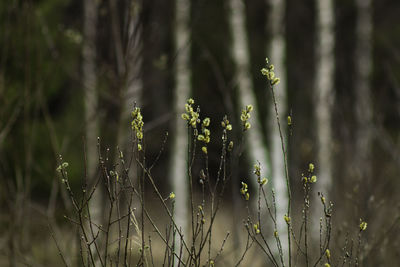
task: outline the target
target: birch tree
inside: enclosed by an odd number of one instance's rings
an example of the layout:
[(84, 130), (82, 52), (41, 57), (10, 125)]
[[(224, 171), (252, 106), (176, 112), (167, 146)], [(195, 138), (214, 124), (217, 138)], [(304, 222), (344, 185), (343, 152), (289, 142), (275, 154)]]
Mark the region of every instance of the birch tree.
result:
[[(280, 77), (280, 83), (274, 86), (275, 97), (278, 104), (278, 109), (281, 121), (285, 120), (284, 116), (287, 112), (286, 77), (285, 56), (286, 47), (285, 38), (285, 4), (284, 0), (270, 0), (271, 8), (268, 24), (270, 28), (271, 36), (270, 52), (269, 53), (270, 58), (275, 67), (277, 75)], [(271, 158), (271, 174), (273, 185), (276, 191), (278, 229), (281, 239), (283, 253), (286, 255), (286, 251), (288, 251), (288, 243), (287, 228), (283, 218), (287, 211), (288, 201), (288, 197), (285, 172), (284, 153), (283, 155), (279, 130), (276, 124), (276, 117), (274, 105), (271, 102), (270, 107), (270, 116), (267, 117), (267, 125), (269, 125), (271, 136), (270, 152)], [(286, 136), (286, 129), (283, 129), (283, 135)], [(285, 125), (283, 122), (281, 125)]]
[[(267, 147), (263, 139), (261, 124), (261, 120), (258, 118), (257, 103), (256, 97), (251, 79), (249, 58), (250, 58), (246, 28), (246, 14), (244, 1), (240, 0), (229, 0), (230, 8), (229, 19), (230, 29), (232, 36), (232, 57), (236, 67), (236, 72), (235, 74), (239, 103), (242, 109), (248, 105), (253, 105), (254, 109), (251, 115), (251, 129), (245, 132), (246, 152), (252, 166), (259, 162), (261, 166), (262, 175), (268, 175), (270, 171), (269, 164)], [(235, 246), (237, 249), (241, 242), (238, 238), (239, 229), (235, 227), (236, 235)], [(258, 208), (256, 199), (254, 196), (251, 200), (251, 204), (254, 210)], [(256, 179), (249, 179), (255, 189), (259, 186)], [(233, 208), (235, 210), (234, 214), (236, 214), (236, 210), (238, 206), (237, 202), (237, 198), (234, 197)], [(264, 204), (260, 209), (264, 210)], [(232, 180), (234, 183), (239, 181)]]
[(357, 126), (356, 129), (356, 138), (354, 158), (355, 162), (357, 178), (360, 179), (367, 179), (371, 174), (371, 158), (372, 136), (371, 126), (372, 122), (372, 107), (371, 98), (370, 77), (372, 66), (372, 9), (371, 11), (372, 0), (355, 0), (357, 10), (355, 42), (355, 78), (354, 82), (356, 99), (355, 104), (355, 110)]
[[(190, 8), (188, 0), (176, 0), (175, 21), (175, 49), (176, 53), (175, 69), (174, 108), (175, 117), (173, 123), (172, 147), (171, 154), (171, 161), (169, 177), (172, 182), (172, 190), (176, 193), (174, 215), (175, 223), (181, 228), (183, 233), (188, 233), (187, 227), (188, 223), (187, 219), (189, 214), (188, 195), (189, 185), (187, 175), (187, 135), (186, 122), (177, 115), (183, 112), (184, 105), (189, 96), (191, 90), (190, 75), (190, 40), (189, 30)], [(180, 242), (177, 239), (177, 251), (179, 251), (179, 246)]]
[[(235, 75), (238, 88), (238, 97), (240, 105), (243, 108), (251, 103), (256, 108), (257, 103), (251, 79), (249, 60), (249, 52), (245, 20), (245, 6), (243, 0), (230, 0), (230, 15), (229, 19), (231, 32), (233, 41), (232, 48), (233, 57), (236, 67), (236, 75)], [(252, 113), (252, 127), (246, 134), (246, 143), (249, 145), (247, 149), (251, 163), (256, 164), (258, 160), (266, 173), (269, 173), (268, 151), (264, 142), (261, 128), (261, 124), (256, 109)], [(252, 179), (254, 187), (258, 186), (255, 179)]]
[[(328, 196), (331, 187), (332, 177), (332, 138), (331, 117), (334, 101), (334, 40), (334, 23), (333, 0), (317, 0), (316, 13), (317, 11), (316, 33), (317, 37), (316, 42), (316, 73), (314, 90), (315, 94), (316, 125), (317, 131), (317, 158), (318, 180), (316, 184), (315, 192), (321, 192)], [(315, 237), (317, 236), (319, 215), (317, 211), (319, 207), (316, 200), (315, 205), (313, 223), (315, 227), (314, 231)], [(318, 195), (315, 193), (315, 201)]]

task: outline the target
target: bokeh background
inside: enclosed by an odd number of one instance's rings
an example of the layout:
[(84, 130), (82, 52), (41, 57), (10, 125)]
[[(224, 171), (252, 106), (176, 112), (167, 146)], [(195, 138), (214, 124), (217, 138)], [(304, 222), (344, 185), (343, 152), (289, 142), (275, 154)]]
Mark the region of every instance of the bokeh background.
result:
[[(177, 103), (176, 94), (179, 57), (184, 53), (188, 55), (185, 75), (189, 80), (188, 96), (192, 96), (201, 108), (201, 114), (212, 119), (211, 132), (219, 132), (219, 122), (225, 114), (233, 121), (233, 140), (241, 140), (240, 115), (242, 107), (238, 77), (239, 65), (234, 55), (234, 32), (239, 30), (232, 25), (231, 1), (187, 0), (185, 10), (181, 1), (163, 0), (11, 0), (0, 2), (0, 265), (5, 266), (56, 266), (58, 260), (55, 248), (53, 256), (45, 253), (43, 244), (54, 247), (47, 226), (49, 222), (59, 226), (61, 233), (69, 228), (63, 217), (68, 208), (65, 192), (56, 171), (60, 154), (69, 164), (68, 170), (73, 188), (79, 189), (84, 173), (84, 147), (99, 136), (103, 147), (110, 149), (110, 158), (116, 158), (117, 146), (129, 150), (130, 125), (129, 112), (136, 105), (141, 107), (145, 124), (145, 151), (149, 163), (155, 159), (164, 143), (165, 133), (170, 132), (164, 150), (153, 171), (163, 192), (170, 192), (173, 178), (168, 175), (172, 166), (174, 136), (185, 102)], [(278, 105), (284, 105), (282, 124), (286, 125), (286, 117), (290, 115), (293, 121), (287, 141), (289, 169), (295, 207), (301, 205), (302, 197), (301, 174), (307, 170), (308, 163), (315, 162), (318, 175), (325, 170), (319, 169), (319, 106), (329, 105), (329, 119), (321, 122), (329, 125), (329, 161), (331, 165), (329, 196), (335, 206), (334, 228), (344, 236), (348, 228), (357, 229), (360, 217), (369, 223), (365, 234), (366, 248), (361, 266), (395, 266), (400, 263), (399, 225), (400, 183), (400, 1), (391, 0), (367, 1), (334, 0), (330, 11), (333, 16), (332, 39), (327, 42), (333, 46), (329, 59), (333, 67), (328, 103), (322, 102), (315, 84), (319, 68), (318, 38), (320, 34), (318, 0), (285, 1), (252, 0), (242, 2), (243, 32), (248, 49), (244, 52), (248, 62), (247, 76), (251, 82), (250, 90), (255, 97), (255, 111), (260, 119), (251, 123), (260, 131), (266, 151), (274, 145), (272, 103), (266, 79), (260, 74), (277, 33), (271, 28), (274, 2), (282, 2), (280, 33), (285, 43), (282, 69), (275, 70), (278, 76), (286, 75), (285, 84), (286, 99), (278, 99)], [(358, 31), (362, 3), (368, 3), (371, 33), (360, 42), (370, 48), (368, 56), (371, 63), (368, 75), (363, 78), (368, 90), (361, 92), (358, 81), (360, 51)], [(252, 172), (251, 150), (242, 156), (236, 171), (236, 177), (250, 177)], [(209, 146), (210, 167), (215, 170), (218, 165), (220, 141), (216, 135)], [(232, 194), (237, 194), (241, 184), (234, 179), (226, 198), (231, 204)], [(189, 37), (178, 45), (177, 37), (183, 26)], [(359, 150), (358, 141), (366, 135), (369, 139), (364, 150)], [(367, 98), (368, 105), (359, 110), (363, 95)], [(187, 12), (187, 20), (177, 20), (180, 12)], [(89, 157), (98, 152), (87, 148)], [(271, 181), (275, 178), (267, 173)]]

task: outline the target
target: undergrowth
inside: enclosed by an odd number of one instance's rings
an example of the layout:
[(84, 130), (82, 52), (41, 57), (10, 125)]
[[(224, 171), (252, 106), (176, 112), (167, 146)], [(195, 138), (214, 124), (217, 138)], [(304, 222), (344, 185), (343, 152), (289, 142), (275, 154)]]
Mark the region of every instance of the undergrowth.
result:
[[(132, 113), (132, 138), (130, 154), (126, 155), (118, 149), (118, 162), (110, 162), (107, 152), (102, 154), (103, 148), (98, 138), (98, 163), (100, 174), (93, 182), (85, 174), (80, 192), (74, 192), (71, 187), (68, 172), (68, 164), (60, 156), (58, 169), (73, 208), (66, 217), (79, 238), (79, 265), (84, 266), (185, 266), (222, 266), (221, 258), (225, 251), (225, 247), (231, 236), (231, 229), (227, 229), (222, 239), (216, 237), (216, 219), (221, 209), (227, 187), (231, 182), (232, 162), (243, 154), (245, 133), (251, 130), (250, 118), (253, 106), (249, 104), (242, 110), (241, 117), (242, 141), (235, 145), (230, 136), (231, 129), (237, 126), (231, 124), (228, 117), (224, 116), (221, 122), (221, 148), (218, 167), (214, 174), (209, 170), (209, 141), (216, 136), (211, 134), (209, 127), (212, 122), (210, 118), (201, 119), (200, 108), (196, 107), (194, 99), (189, 99), (185, 105), (185, 111), (181, 116), (187, 123), (188, 138), (187, 149), (187, 166), (186, 173), (188, 181), (189, 205), (188, 227), (178, 224), (175, 211), (175, 203), (178, 192), (163, 193), (159, 188), (152, 171), (164, 149), (167, 137), (154, 163), (146, 161), (145, 137), (143, 131), (143, 117), (139, 107), (135, 107)], [(289, 176), (285, 138), (279, 117), (273, 86), (279, 83), (279, 78), (275, 77), (274, 66), (267, 61), (267, 66), (260, 71), (266, 76), (274, 107), (284, 157), (288, 204), (286, 214), (281, 218), (277, 216), (277, 206), (281, 204), (276, 202), (275, 193), (269, 180), (261, 175), (261, 163), (254, 163), (254, 184), (248, 184), (243, 181), (235, 193), (237, 197), (242, 197), (246, 211), (241, 229), (245, 238), (241, 238), (240, 251), (236, 251), (232, 266), (245, 265), (246, 257), (252, 249), (259, 252), (265, 266), (359, 266), (362, 247), (362, 234), (367, 228), (367, 223), (360, 219), (359, 225), (354, 228), (358, 233), (356, 241), (346, 238), (340, 251), (332, 251), (331, 242), (334, 238), (332, 228), (333, 204), (325, 198), (324, 193), (318, 192), (319, 200), (322, 212), (321, 218), (317, 221), (311, 220), (316, 216), (310, 216), (310, 204), (314, 199), (311, 195), (313, 186), (317, 181), (314, 164), (310, 163), (301, 179), (303, 187), (303, 202), (301, 211), (292, 211), (291, 180)], [(166, 218), (160, 225), (151, 210), (152, 205), (146, 204), (146, 195), (145, 184), (150, 186)], [(59, 245), (59, 239), (51, 232), (65, 267), (71, 265), (71, 255), (65, 255)], [(196, 159), (200, 159), (203, 167), (198, 173), (194, 173), (193, 166)], [(96, 207), (94, 201), (99, 196), (105, 199), (106, 206)], [(280, 224), (286, 224), (286, 233), (277, 232)], [(297, 212), (301, 214), (299, 222), (292, 215)], [(318, 234), (312, 233), (311, 228), (319, 228)], [(292, 118), (288, 116), (288, 124), (292, 125)], [(194, 197), (199, 191), (201, 198)], [(100, 217), (96, 210), (101, 208)]]

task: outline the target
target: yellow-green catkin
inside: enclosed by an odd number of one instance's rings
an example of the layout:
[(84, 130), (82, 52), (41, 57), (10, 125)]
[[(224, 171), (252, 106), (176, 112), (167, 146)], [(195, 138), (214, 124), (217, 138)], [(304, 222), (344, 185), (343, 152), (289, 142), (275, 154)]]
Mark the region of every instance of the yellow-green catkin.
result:
[(208, 144), (209, 143), (211, 139), (210, 138), (211, 133), (209, 129), (207, 128), (210, 124), (210, 120), (209, 118), (205, 118), (202, 123), (201, 128), (202, 134), (199, 134), (198, 136), (198, 140), (204, 142), (206, 144)]
[(143, 127), (144, 123), (143, 122), (143, 118), (141, 114), (140, 108), (136, 107), (132, 113), (132, 120), (131, 124), (132, 128), (135, 133), (137, 140), (137, 145), (138, 151), (141, 151), (142, 149), (143, 131)]
[(309, 172), (312, 173), (314, 172), (314, 169), (315, 167), (313, 163), (309, 163)]
[(61, 172), (61, 171), (66, 169), (69, 165), (69, 163), (68, 162), (64, 162), (58, 166), (56, 170), (59, 172)]
[(318, 176), (314, 175), (313, 176), (312, 175), (310, 179), (309, 179), (311, 183), (316, 183), (317, 179), (317, 177)]
[(266, 184), (267, 182), (268, 184), (268, 179), (264, 177), (265, 178), (261, 179), (260, 184), (262, 186)]
[(254, 167), (254, 173), (256, 176), (260, 176), (261, 174), (261, 169), (260, 164), (255, 164)]
[(367, 222), (366, 222), (361, 219), (360, 218), (360, 223), (359, 228), (360, 226), (360, 231), (365, 231), (367, 228)]
[(253, 109), (253, 106), (251, 105), (247, 105), (242, 111), (240, 119), (241, 119), (243, 127), (243, 131), (245, 131), (251, 128), (251, 124), (247, 121), (250, 119), (251, 115), (252, 114), (250, 114)]
[(284, 218), (285, 222), (288, 224), (290, 224), (291, 220), (291, 218), (286, 214), (285, 213)]
[(204, 154), (208, 154), (207, 145), (210, 142), (211, 138), (210, 136), (211, 134), (210, 130), (206, 127), (209, 127), (210, 123), (210, 118), (206, 117), (203, 121), (201, 127), (201, 134), (199, 134), (197, 138), (198, 140), (199, 141), (204, 143), (204, 144), (201, 149)]
[(226, 116), (224, 116), (223, 121), (222, 119), (221, 124), (222, 128), (226, 130), (226, 131), (230, 131), (232, 130), (232, 126)]
[(115, 171), (115, 172), (111, 170), (110, 172), (109, 172), (111, 177), (116, 179), (117, 183), (119, 180), (119, 176), (118, 172)]
[(304, 174), (302, 174), (302, 180), (305, 184), (308, 183), (316, 183), (317, 181), (317, 176), (315, 175), (313, 175), (314, 169), (315, 167), (313, 163), (309, 163), (309, 165), (308, 172), (309, 172), (308, 176), (304, 176)]
[(325, 254), (326, 254), (326, 258), (329, 260), (331, 256), (330, 251), (329, 249), (326, 249)]
[(198, 123), (200, 122), (199, 115), (199, 113), (194, 110), (193, 106), (195, 102), (194, 101), (192, 98), (189, 98), (187, 101), (186, 105), (185, 103), (185, 109), (186, 113), (184, 113), (181, 115), (182, 119), (186, 120), (188, 124), (189, 125), (193, 128), (196, 128)]
[(234, 145), (233, 141), (230, 141), (228, 145), (228, 151), (230, 151), (230, 153), (233, 149)]
[(242, 183), (242, 188), (240, 189), (240, 193), (242, 194), (246, 201), (249, 200), (248, 185), (246, 183), (242, 182), (241, 185)]
[(262, 179), (261, 176), (261, 167), (259, 163), (254, 165), (254, 173), (257, 177), (257, 181), (260, 186), (261, 186), (265, 185), (268, 181), (268, 179), (264, 177)]
[(277, 238), (279, 235), (277, 230), (275, 229), (274, 233), (274, 237)]
[(269, 81), (271, 86), (277, 85), (280, 81), (280, 78), (276, 77), (275, 73), (274, 72), (274, 65), (270, 64), (268, 58), (266, 58), (266, 67), (262, 68), (261, 71), (262, 75), (266, 76), (267, 80)]

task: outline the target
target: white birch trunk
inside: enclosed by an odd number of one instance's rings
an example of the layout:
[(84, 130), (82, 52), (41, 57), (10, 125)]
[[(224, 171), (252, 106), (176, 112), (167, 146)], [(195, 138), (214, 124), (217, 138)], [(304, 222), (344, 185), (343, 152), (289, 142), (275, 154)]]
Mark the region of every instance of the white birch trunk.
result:
[[(233, 58), (236, 65), (236, 80), (238, 87), (238, 97), (240, 105), (243, 109), (247, 105), (251, 104), (255, 107), (251, 114), (251, 128), (245, 133), (248, 155), (251, 161), (253, 167), (259, 160), (264, 173), (269, 173), (269, 169), (268, 152), (265, 144), (263, 140), (262, 130), (260, 121), (258, 117), (256, 96), (255, 95), (251, 78), (249, 60), (249, 51), (247, 37), (245, 15), (245, 6), (243, 0), (230, 0), (230, 22), (231, 32), (233, 39), (232, 47)], [(259, 187), (255, 178), (251, 180), (255, 188)], [(255, 200), (255, 194), (253, 198)]]
[(334, 13), (332, 0), (317, 0), (317, 25), (316, 29), (317, 33), (316, 50), (316, 61), (315, 96), (316, 119), (317, 137), (317, 159), (316, 166), (318, 173), (318, 179), (313, 192), (313, 210), (312, 225), (314, 226), (313, 235), (315, 238), (319, 238), (319, 217), (322, 216), (320, 206), (320, 202), (317, 198), (317, 192), (322, 192), (329, 200), (329, 193), (332, 181), (332, 140), (331, 117), (334, 101), (334, 40)]
[(355, 78), (354, 82), (356, 99), (355, 104), (355, 110), (357, 126), (356, 129), (355, 158), (356, 174), (358, 179), (366, 179), (371, 176), (371, 171), (372, 121), (372, 108), (371, 99), (370, 76), (372, 68), (372, 19), (371, 0), (356, 0), (357, 13), (356, 26), (355, 63)]
[[(285, 55), (286, 48), (285, 37), (285, 4), (284, 0), (270, 0), (271, 10), (269, 24), (271, 28), (271, 43), (269, 57), (271, 62), (275, 67), (275, 73), (280, 79), (280, 83), (274, 86), (274, 90), (279, 112), (283, 135), (287, 137), (287, 131), (285, 115), (287, 112), (286, 76)], [(270, 114), (267, 119), (271, 135), (271, 169), (271, 179), (276, 193), (277, 213), (278, 231), (281, 241), (283, 254), (287, 256), (288, 246), (288, 239), (287, 226), (283, 216), (287, 213), (288, 200), (288, 196), (285, 172), (284, 155), (282, 149), (279, 131), (277, 124), (274, 105), (270, 103)]]
[[(188, 0), (176, 0), (175, 35), (175, 51), (177, 52), (175, 70), (174, 111), (176, 115), (174, 120), (172, 142), (171, 161), (169, 177), (172, 182), (172, 190), (176, 195), (175, 201), (174, 218), (178, 227), (182, 229), (182, 233), (186, 236), (189, 234), (188, 227), (189, 210), (188, 197), (189, 186), (187, 172), (187, 131), (186, 122), (179, 115), (184, 112), (184, 106), (190, 94), (191, 89), (190, 76), (190, 47), (189, 24), (190, 6)], [(179, 255), (180, 245), (179, 235), (176, 235), (175, 249)]]
[[(270, 172), (270, 166), (266, 144), (263, 139), (261, 121), (258, 117), (257, 104), (256, 96), (253, 87), (250, 70), (250, 51), (248, 45), (248, 40), (246, 28), (246, 14), (244, 1), (240, 0), (230, 0), (230, 15), (229, 19), (230, 29), (232, 36), (232, 57), (236, 66), (236, 71), (235, 75), (238, 88), (238, 95), (239, 103), (242, 109), (251, 104), (254, 108), (251, 114), (251, 127), (245, 134), (246, 152), (252, 166), (258, 162), (261, 164), (262, 176), (268, 176)], [(258, 204), (256, 190), (250, 196), (251, 206), (253, 210), (258, 210)], [(242, 243), (238, 234), (240, 229), (235, 229), (236, 233), (235, 247), (237, 248)], [(255, 190), (259, 186), (255, 177), (250, 177), (250, 182)], [(265, 206), (264, 201), (262, 201), (261, 208), (262, 213), (264, 214)], [(235, 200), (233, 204), (234, 213), (236, 213), (237, 205)], [(260, 226), (265, 227), (263, 220)]]

